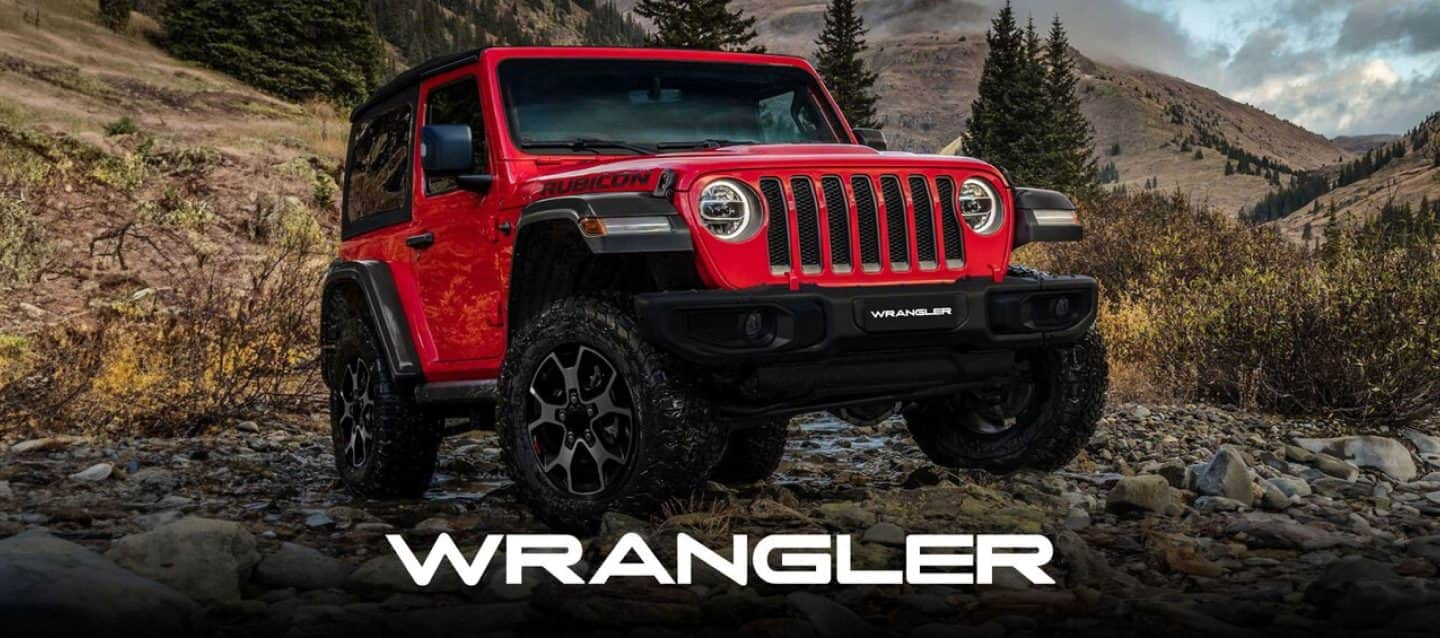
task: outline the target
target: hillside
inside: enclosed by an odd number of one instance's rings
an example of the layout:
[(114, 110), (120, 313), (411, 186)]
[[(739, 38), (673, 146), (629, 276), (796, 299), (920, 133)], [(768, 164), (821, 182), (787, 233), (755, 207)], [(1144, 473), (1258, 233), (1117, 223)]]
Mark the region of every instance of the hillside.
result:
[(1393, 134), (1375, 134), (1369, 135), (1338, 136), (1331, 139), (1332, 143), (1352, 153), (1360, 154), (1385, 144), (1392, 143), (1401, 136)]
[[(1122, 185), (1135, 190), (1153, 179), (1163, 191), (1178, 187), (1193, 198), (1232, 213), (1264, 196), (1272, 186), (1261, 175), (1225, 175), (1225, 159), (1220, 147), (1272, 159), (1290, 170), (1313, 169), (1351, 157), (1351, 153), (1318, 135), (1252, 107), (1234, 102), (1211, 90), (1157, 72), (1091, 60), (1079, 54), (1084, 109), (1095, 129), (1096, 153), (1103, 165), (1113, 160)], [(881, 114), (894, 148), (924, 152), (954, 152), (977, 87), (987, 49), (983, 35), (993, 10), (990, 6), (964, 0), (911, 0), (904, 2), (861, 2), (862, 10), (870, 30), (870, 62), (880, 75)], [(810, 55), (826, 3), (802, 0), (740, 0), (735, 4), (758, 18), (757, 28), (766, 46), (773, 52)], [(1205, 159), (1193, 158), (1198, 147)], [(1121, 153), (1110, 155), (1116, 143)]]
[(1418, 207), (1422, 200), (1440, 202), (1440, 111), (1429, 117), (1415, 129), (1398, 139), (1408, 151), (1404, 156), (1390, 161), (1368, 177), (1329, 192), (1274, 223), (1288, 237), (1299, 239), (1320, 237), (1329, 219), (1330, 209), (1334, 206), (1336, 219), (1351, 222), (1367, 219), (1377, 214), (1387, 205)]
[[(23, 334), (41, 324), (89, 314), (92, 309), (150, 291), (165, 296), (185, 277), (201, 275), (239, 285), (250, 265), (293, 233), (326, 242), (337, 220), (335, 176), (345, 147), (347, 124), (328, 105), (294, 105), (262, 94), (225, 76), (175, 60), (150, 44), (143, 35), (157, 28), (153, 21), (137, 13), (127, 34), (114, 34), (95, 24), (95, 3), (78, 0), (44, 1), (38, 25), (33, 22), (36, 1), (0, 3), (0, 199), (7, 217), (0, 262), (32, 264), (30, 268), (0, 272), (6, 302), (0, 305), (0, 333)], [(20, 229), (27, 229), (24, 241), (14, 241)]]

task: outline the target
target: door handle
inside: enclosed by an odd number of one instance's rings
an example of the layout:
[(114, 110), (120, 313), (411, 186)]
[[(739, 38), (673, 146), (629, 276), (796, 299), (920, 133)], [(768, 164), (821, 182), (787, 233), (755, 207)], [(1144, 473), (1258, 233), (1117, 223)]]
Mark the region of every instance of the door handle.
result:
[(433, 233), (429, 232), (425, 232), (420, 234), (414, 235), (407, 237), (405, 241), (406, 245), (414, 249), (421, 250), (428, 248), (435, 243), (435, 238)]

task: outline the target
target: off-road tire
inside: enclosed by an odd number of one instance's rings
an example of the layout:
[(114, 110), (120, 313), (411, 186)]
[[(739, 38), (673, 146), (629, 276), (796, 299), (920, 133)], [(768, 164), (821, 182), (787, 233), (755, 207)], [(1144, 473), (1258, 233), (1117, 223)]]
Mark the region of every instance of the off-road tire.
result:
[[(919, 447), (934, 462), (945, 467), (987, 470), (996, 473), (1009, 473), (1026, 467), (1044, 470), (1063, 468), (1082, 450), (1092, 435), (1103, 410), (1108, 381), (1108, 369), (1104, 344), (1098, 332), (1093, 328), (1076, 343), (1035, 353), (1037, 390), (1041, 395), (1033, 417), (1002, 432), (987, 434), (977, 433), (960, 426), (959, 421), (967, 408), (959, 398), (934, 399), (910, 404), (904, 410), (905, 421)], [(1040, 279), (1047, 277), (1046, 273), (1023, 267), (1012, 267), (1008, 275)]]
[[(710, 418), (708, 406), (683, 373), (679, 363), (644, 340), (627, 302), (622, 298), (577, 297), (557, 300), (514, 334), (501, 374), (496, 420), (502, 458), (517, 487), (517, 493), (540, 519), (559, 529), (581, 532), (593, 531), (602, 514), (611, 510), (641, 516), (651, 513), (668, 500), (686, 496), (704, 481), (724, 442), (722, 426)], [(536, 370), (553, 351), (575, 343), (599, 352), (624, 378), (631, 393), (633, 452), (613, 486), (594, 496), (583, 496), (559, 489), (545, 476), (528, 428), (525, 402)]]
[(787, 436), (789, 418), (766, 418), (739, 426), (730, 434), (723, 455), (716, 465), (711, 478), (716, 481), (731, 484), (746, 484), (767, 479), (777, 470), (783, 458)]
[[(331, 425), (337, 470), (345, 486), (356, 495), (372, 498), (417, 498), (427, 490), (435, 472), (442, 435), (438, 422), (426, 417), (410, 395), (394, 380), (368, 317), (351, 303), (337, 297), (331, 299), (329, 331), (334, 343), (333, 364), (329, 373), (337, 377), (331, 381), (330, 404)], [(371, 435), (364, 462), (357, 466), (347, 453), (348, 433), (342, 424), (346, 412), (341, 379), (351, 364), (362, 364), (369, 369), (368, 390), (372, 399), (368, 429)]]

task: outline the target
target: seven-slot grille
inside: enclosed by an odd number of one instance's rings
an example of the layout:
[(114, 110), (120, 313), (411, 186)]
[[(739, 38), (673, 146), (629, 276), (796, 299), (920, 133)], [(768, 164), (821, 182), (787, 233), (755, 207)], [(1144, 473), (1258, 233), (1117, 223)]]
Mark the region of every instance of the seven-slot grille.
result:
[[(767, 236), (769, 261), (773, 274), (785, 274), (795, 270), (805, 274), (817, 274), (827, 269), (836, 274), (881, 272), (887, 266), (892, 272), (962, 268), (964, 257), (963, 236), (955, 205), (955, 180), (950, 177), (929, 178), (918, 175), (877, 174), (827, 175), (818, 176), (764, 177), (757, 182), (770, 224)], [(794, 243), (799, 252), (792, 253), (792, 233), (796, 239)]]

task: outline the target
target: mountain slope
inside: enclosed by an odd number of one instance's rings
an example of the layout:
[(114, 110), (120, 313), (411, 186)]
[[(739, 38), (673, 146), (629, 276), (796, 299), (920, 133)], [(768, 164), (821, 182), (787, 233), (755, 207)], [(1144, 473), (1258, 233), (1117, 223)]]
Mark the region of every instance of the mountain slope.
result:
[[(1081, 90), (1086, 114), (1095, 128), (1096, 152), (1102, 164), (1114, 161), (1121, 184), (1133, 189), (1153, 180), (1163, 190), (1176, 188), (1229, 213), (1262, 198), (1273, 187), (1261, 175), (1225, 175), (1224, 148), (1277, 162), (1287, 170), (1313, 169), (1349, 158), (1352, 154), (1328, 140), (1253, 107), (1234, 102), (1216, 92), (1161, 73), (1080, 57)], [(872, 1), (859, 3), (870, 30), (868, 60), (880, 75), (881, 115), (894, 148), (921, 152), (954, 151), (977, 87), (987, 49), (983, 36), (994, 8), (965, 0), (905, 0), (893, 2)], [(737, 0), (736, 5), (759, 19), (757, 27), (763, 42), (773, 52), (809, 56), (825, 10), (825, 2), (802, 0)], [(1204, 158), (1194, 159), (1197, 146)], [(1109, 154), (1118, 143), (1120, 154)]]
[(1407, 150), (1405, 156), (1393, 160), (1366, 178), (1331, 191), (1273, 223), (1288, 237), (1300, 239), (1321, 237), (1329, 218), (1329, 211), (1334, 206), (1336, 219), (1342, 222), (1354, 222), (1370, 218), (1388, 204), (1417, 206), (1422, 200), (1440, 201), (1440, 111), (1429, 117), (1412, 131), (1399, 138)]

